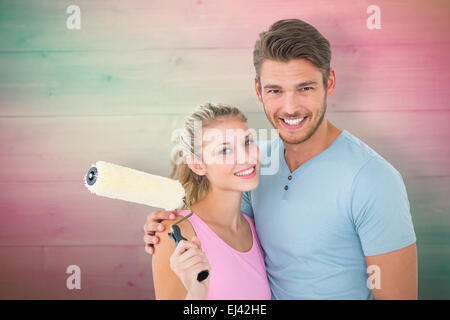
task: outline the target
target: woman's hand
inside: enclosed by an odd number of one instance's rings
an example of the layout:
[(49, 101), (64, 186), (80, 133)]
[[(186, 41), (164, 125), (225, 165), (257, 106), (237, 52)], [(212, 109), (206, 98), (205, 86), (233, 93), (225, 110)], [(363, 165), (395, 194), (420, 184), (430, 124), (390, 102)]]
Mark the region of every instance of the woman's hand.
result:
[(188, 292), (186, 298), (187, 299), (205, 299), (208, 293), (210, 276), (201, 282), (197, 281), (197, 275), (204, 270), (210, 270), (210, 266), (205, 254), (201, 249), (201, 245), (199, 239), (195, 236), (189, 241), (183, 240), (179, 242), (174, 252), (170, 258), (170, 267), (180, 279)]

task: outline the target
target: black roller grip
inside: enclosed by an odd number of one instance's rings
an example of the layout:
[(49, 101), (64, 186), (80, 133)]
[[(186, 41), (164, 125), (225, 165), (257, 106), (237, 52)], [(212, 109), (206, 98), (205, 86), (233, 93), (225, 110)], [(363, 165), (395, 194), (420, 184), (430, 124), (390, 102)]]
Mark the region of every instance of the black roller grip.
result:
[[(187, 241), (187, 239), (182, 236), (181, 233), (180, 228), (176, 225), (172, 225), (171, 228), (172, 229), (172, 233), (168, 233), (169, 237), (173, 239), (175, 241), (175, 245), (177, 246), (180, 240), (185, 240)], [(209, 271), (207, 270), (202, 270), (197, 276), (197, 280), (200, 282), (206, 279), (209, 275)]]
[(197, 280), (200, 282), (206, 279), (206, 277), (207, 279), (209, 275), (209, 271), (208, 270), (204, 270), (200, 272), (197, 277)]

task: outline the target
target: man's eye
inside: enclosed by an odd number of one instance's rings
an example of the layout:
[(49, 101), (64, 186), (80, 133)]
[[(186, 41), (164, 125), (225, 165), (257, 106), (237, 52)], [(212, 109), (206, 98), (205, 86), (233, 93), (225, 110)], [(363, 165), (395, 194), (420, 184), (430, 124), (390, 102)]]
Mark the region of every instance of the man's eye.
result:
[(249, 145), (254, 143), (254, 141), (252, 140), (247, 140), (245, 143), (245, 145)]
[[(313, 87), (305, 87), (300, 89), (303, 91), (310, 91), (314, 89)], [(306, 90), (307, 89), (309, 90)]]
[(268, 91), (270, 93), (272, 93), (277, 94), (281, 92), (282, 91), (277, 89), (273, 89)]

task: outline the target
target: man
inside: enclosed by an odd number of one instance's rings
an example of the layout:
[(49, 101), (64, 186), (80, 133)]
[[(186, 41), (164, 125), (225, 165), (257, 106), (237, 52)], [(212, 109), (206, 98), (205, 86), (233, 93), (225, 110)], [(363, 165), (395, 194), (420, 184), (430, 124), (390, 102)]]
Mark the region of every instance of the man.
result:
[[(279, 157), (280, 168), (274, 175), (261, 175), (259, 187), (243, 195), (241, 211), (253, 218), (260, 241), (265, 253), (265, 261), (273, 299), (417, 299), (417, 264), (416, 239), (409, 209), (409, 203), (402, 177), (395, 168), (368, 146), (345, 130), (337, 129), (326, 117), (327, 97), (333, 93), (336, 83), (335, 71), (330, 67), (331, 55), (330, 44), (314, 27), (300, 20), (288, 19), (275, 22), (267, 32), (261, 33), (253, 52), (255, 71), (255, 90), (269, 121), (279, 131), (279, 138), (260, 144), (261, 153)], [(146, 250), (152, 254), (156, 230), (160, 222), (174, 213), (158, 211), (149, 214), (145, 228)]]

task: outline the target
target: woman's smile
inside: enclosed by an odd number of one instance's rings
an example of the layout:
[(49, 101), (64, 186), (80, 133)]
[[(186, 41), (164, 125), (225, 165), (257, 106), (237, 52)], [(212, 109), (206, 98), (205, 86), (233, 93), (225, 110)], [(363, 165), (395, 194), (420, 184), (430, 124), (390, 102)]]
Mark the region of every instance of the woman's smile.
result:
[(240, 178), (247, 179), (253, 178), (256, 174), (256, 165), (254, 165), (252, 166), (234, 173), (234, 175)]

